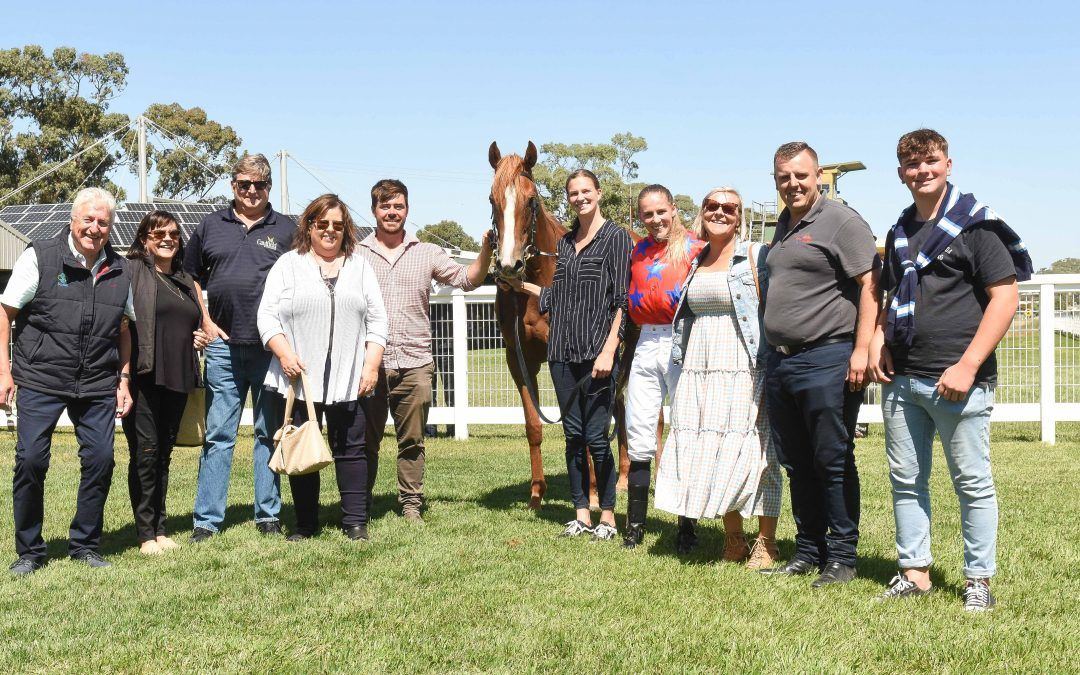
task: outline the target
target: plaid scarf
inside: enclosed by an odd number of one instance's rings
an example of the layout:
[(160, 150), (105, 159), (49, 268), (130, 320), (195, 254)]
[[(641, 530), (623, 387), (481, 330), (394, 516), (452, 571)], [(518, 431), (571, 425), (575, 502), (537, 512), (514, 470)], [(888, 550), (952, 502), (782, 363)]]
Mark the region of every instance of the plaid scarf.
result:
[(977, 201), (973, 195), (961, 193), (949, 182), (945, 197), (938, 213), (944, 213), (935, 224), (919, 251), (911, 251), (908, 246), (908, 228), (914, 223), (917, 212), (914, 204), (904, 210), (893, 228), (893, 257), (902, 266), (902, 275), (899, 280), (888, 311), (886, 337), (888, 343), (911, 346), (915, 332), (915, 300), (921, 275), (963, 231), (985, 222), (992, 222), (994, 231), (1006, 246), (1012, 258), (1018, 282), (1030, 279), (1033, 271), (1033, 265), (1026, 248), (1020, 238), (992, 209)]

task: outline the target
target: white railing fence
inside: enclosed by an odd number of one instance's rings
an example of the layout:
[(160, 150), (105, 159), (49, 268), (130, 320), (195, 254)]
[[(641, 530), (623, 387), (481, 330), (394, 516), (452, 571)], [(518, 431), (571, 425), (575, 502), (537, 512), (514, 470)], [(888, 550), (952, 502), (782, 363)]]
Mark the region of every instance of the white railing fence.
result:
[[(997, 421), (1040, 421), (1042, 441), (1054, 444), (1056, 421), (1080, 421), (1080, 275), (1039, 275), (1020, 285), (1020, 309), (1007, 335), (997, 349), (999, 374), (993, 419)], [(435, 361), (433, 401), (428, 424), (453, 425), (455, 438), (468, 439), (469, 424), (524, 424), (519, 395), (508, 371), (503, 341), (494, 312), (495, 287), (487, 286), (468, 292), (444, 289), (431, 297), (432, 348)], [(861, 422), (882, 422), (879, 388), (876, 384), (867, 390), (859, 418)], [(554, 419), (559, 413), (546, 366), (541, 369), (538, 386), (544, 413)], [(0, 430), (12, 422), (0, 408)], [(251, 425), (250, 411), (246, 411), (241, 424)], [(60, 425), (71, 425), (64, 417)]]
[[(1040, 275), (1020, 284), (1020, 309), (1007, 335), (997, 349), (999, 373), (993, 417), (994, 421), (1040, 421), (1042, 441), (1054, 443), (1056, 421), (1080, 421), (1080, 275)], [(453, 424), (455, 438), (468, 439), (468, 424), (520, 424), (524, 422), (519, 396), (507, 369), (504, 344), (494, 312), (494, 287), (485, 287), (469, 292), (445, 289), (431, 297), (433, 348), (436, 370), (433, 406), (428, 421), (432, 424)], [(881, 423), (880, 388), (875, 384), (867, 390), (859, 421)], [(542, 406), (549, 418), (559, 413), (545, 365), (538, 380)]]

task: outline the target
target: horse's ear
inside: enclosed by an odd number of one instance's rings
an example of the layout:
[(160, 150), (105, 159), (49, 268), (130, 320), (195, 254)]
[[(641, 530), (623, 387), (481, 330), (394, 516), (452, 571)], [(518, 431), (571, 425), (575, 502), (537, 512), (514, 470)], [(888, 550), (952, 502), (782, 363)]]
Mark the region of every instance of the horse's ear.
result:
[(524, 167), (526, 170), (530, 170), (536, 165), (538, 154), (537, 149), (533, 142), (530, 139), (524, 158)]
[(493, 141), (489, 148), (488, 159), (489, 159), (489, 163), (493, 169), (497, 169), (498, 164), (501, 158), (501, 153), (497, 145), (497, 142)]

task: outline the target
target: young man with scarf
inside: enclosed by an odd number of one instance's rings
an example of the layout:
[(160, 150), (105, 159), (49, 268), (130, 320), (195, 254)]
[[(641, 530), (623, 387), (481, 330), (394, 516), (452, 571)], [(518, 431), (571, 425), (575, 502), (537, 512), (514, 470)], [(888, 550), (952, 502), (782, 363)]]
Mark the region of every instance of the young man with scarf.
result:
[(998, 509), (989, 456), (990, 422), (997, 372), (994, 350), (1008, 329), (1019, 304), (1017, 281), (1031, 278), (1032, 262), (1020, 238), (988, 207), (948, 182), (952, 166), (946, 139), (934, 130), (920, 129), (901, 136), (897, 149), (899, 178), (911, 192), (915, 203), (905, 209), (887, 237), (881, 287), (889, 291), (871, 347), (871, 376), (883, 385), (883, 417), (897, 531), (896, 540), (900, 571), (880, 598), (884, 600), (924, 595), (931, 591), (930, 510), (929, 485), (934, 432), (939, 434), (960, 506), (964, 553), (964, 610), (988, 611), (996, 604), (988, 582), (995, 572)]

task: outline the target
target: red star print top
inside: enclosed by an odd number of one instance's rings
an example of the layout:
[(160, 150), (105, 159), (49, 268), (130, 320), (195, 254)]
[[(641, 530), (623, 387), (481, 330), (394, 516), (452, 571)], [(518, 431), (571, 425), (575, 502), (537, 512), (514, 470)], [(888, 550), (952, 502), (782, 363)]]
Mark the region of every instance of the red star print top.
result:
[(686, 241), (687, 259), (683, 265), (673, 266), (666, 261), (667, 242), (658, 242), (650, 235), (637, 243), (631, 253), (631, 279), (629, 289), (629, 314), (632, 321), (639, 326), (654, 324), (670, 324), (684, 287), (684, 281), (689, 271), (690, 263), (706, 244), (687, 233)]

